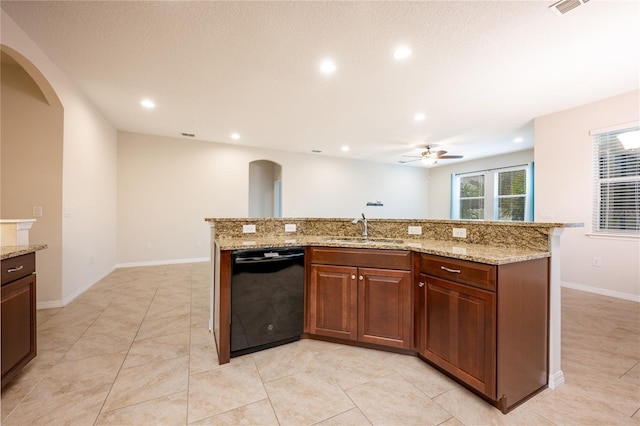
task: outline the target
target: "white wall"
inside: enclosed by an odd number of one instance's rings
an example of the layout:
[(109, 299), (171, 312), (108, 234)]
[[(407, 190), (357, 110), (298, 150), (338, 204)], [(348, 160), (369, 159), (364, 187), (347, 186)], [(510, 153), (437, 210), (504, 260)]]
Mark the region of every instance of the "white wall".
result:
[(1, 42), (18, 52), (34, 64), (49, 82), (58, 96), (64, 108), (62, 196), (63, 215), (62, 250), (62, 300), (43, 301), (38, 307), (58, 306), (69, 301), (113, 270), (116, 259), (116, 225), (117, 131), (96, 109), (67, 75), (51, 61), (3, 10), (1, 16)]
[(501, 155), (436, 167), (430, 168), (429, 191), (429, 219), (450, 219), (451, 192), (451, 174), (463, 173), (527, 164), (533, 161), (534, 157), (533, 149)]
[[(203, 220), (207, 217), (248, 217), (249, 163), (256, 160), (269, 160), (282, 165), (283, 217), (355, 217), (363, 213), (372, 218), (426, 218), (428, 190), (426, 169), (245, 147), (191, 140), (121, 132), (118, 141), (118, 264), (122, 265), (209, 258), (209, 225)], [(366, 207), (366, 201), (383, 201), (384, 207)]]
[[(590, 104), (540, 117), (535, 120), (535, 150), (536, 180), (535, 184), (536, 220), (567, 222), (584, 222), (584, 228), (566, 229), (562, 237), (562, 280), (564, 285), (592, 292), (640, 301), (640, 239), (595, 239), (588, 236), (592, 228), (592, 141), (589, 130), (640, 120), (640, 91), (635, 91)], [(592, 266), (592, 257), (601, 258), (601, 267)], [(540, 219), (542, 211), (553, 214), (552, 219)]]

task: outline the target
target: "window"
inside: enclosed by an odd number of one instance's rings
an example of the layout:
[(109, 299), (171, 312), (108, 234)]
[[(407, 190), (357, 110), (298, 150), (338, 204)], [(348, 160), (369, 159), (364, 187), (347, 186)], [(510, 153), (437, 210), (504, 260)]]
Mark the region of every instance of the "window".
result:
[(593, 138), (593, 201), (593, 217), (592, 224), (594, 233), (621, 234), (631, 234), (640, 235), (640, 144), (636, 145), (628, 144), (625, 140), (626, 148), (622, 141), (628, 136), (640, 137), (640, 127), (636, 126), (598, 132), (592, 132)]
[(510, 221), (531, 221), (533, 215), (532, 164), (491, 170), (486, 170), (468, 173), (452, 175), (452, 195), (451, 218), (456, 219), (495, 220)]

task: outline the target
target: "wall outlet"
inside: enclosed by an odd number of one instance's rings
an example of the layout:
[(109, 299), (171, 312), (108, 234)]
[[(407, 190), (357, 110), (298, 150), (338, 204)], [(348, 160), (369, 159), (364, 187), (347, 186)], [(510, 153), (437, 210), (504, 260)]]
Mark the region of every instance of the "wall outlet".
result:
[(43, 217), (43, 207), (41, 206), (33, 206), (32, 211), (32, 216), (35, 217)]
[(551, 210), (541, 210), (540, 213), (540, 219), (552, 219), (554, 215), (554, 212)]
[(243, 233), (256, 233), (256, 225), (252, 224), (254, 225), (243, 225)]
[(467, 232), (466, 228), (453, 228), (453, 237), (460, 238), (466, 238), (467, 236)]
[(592, 266), (597, 267), (601, 267), (601, 258), (599, 257), (593, 257), (592, 260)]
[(296, 224), (285, 224), (285, 232), (296, 232), (297, 227)]
[(422, 233), (422, 227), (420, 226), (408, 226), (408, 234), (411, 235), (421, 235)]

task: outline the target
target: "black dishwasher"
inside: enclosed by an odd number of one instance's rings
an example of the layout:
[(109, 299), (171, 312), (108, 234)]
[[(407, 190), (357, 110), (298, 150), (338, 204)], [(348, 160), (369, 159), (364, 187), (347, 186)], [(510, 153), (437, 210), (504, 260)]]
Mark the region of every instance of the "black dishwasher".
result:
[(275, 248), (236, 250), (232, 252), (231, 309), (230, 341), (231, 357), (238, 356), (298, 340), (303, 332), (304, 290), (304, 249), (300, 247), (281, 247)]

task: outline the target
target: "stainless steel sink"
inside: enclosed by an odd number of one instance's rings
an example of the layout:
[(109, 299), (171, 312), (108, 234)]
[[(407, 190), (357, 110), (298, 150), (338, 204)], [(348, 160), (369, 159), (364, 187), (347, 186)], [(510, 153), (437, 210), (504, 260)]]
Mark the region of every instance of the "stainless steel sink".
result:
[(340, 243), (363, 244), (398, 244), (403, 243), (403, 240), (396, 239), (380, 238), (370, 238), (364, 239), (360, 237), (334, 237), (330, 238), (326, 238), (325, 241), (332, 243)]

